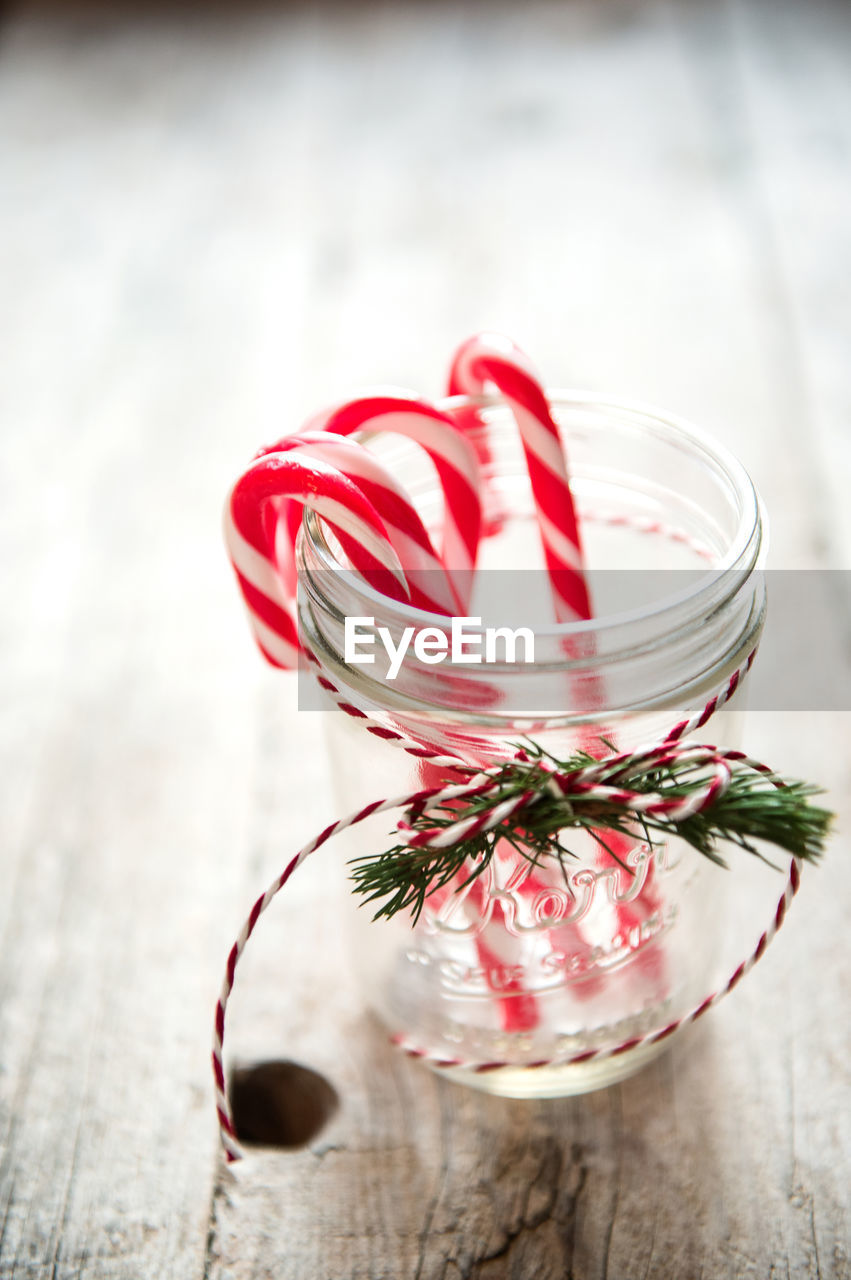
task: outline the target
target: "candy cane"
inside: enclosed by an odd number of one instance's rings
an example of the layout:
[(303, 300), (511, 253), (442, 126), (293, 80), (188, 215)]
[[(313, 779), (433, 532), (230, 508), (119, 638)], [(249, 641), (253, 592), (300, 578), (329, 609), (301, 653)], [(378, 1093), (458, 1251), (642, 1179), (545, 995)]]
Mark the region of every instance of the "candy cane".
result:
[(490, 383), (495, 385), (510, 405), (518, 426), (525, 455), (546, 563), (549, 572), (558, 620), (564, 622), (590, 618), (592, 614), (583, 565), (582, 549), (561, 434), (555, 421), (535, 370), (522, 351), (507, 338), (492, 334), (478, 334), (463, 343), (453, 358), (449, 383), (451, 394), (481, 395)]
[[(315, 431), (298, 431), (263, 449), (260, 456), (273, 452), (318, 459), (334, 466), (355, 483), (381, 517), (390, 540), (404, 569), (412, 606), (449, 616), (453, 613), (456, 602), (443, 566), (435, 552), (429, 535), (418, 513), (403, 489), (376, 456), (356, 441), (329, 432)], [(294, 561), (294, 542), (301, 521), (302, 505), (290, 499), (284, 516), (289, 532), (290, 561)]]
[(468, 606), (481, 531), (481, 475), (476, 451), (451, 417), (427, 401), (408, 392), (393, 389), (349, 401), (317, 415), (304, 425), (307, 430), (319, 429), (346, 436), (356, 432), (394, 432), (413, 440), (425, 450), (434, 464), (444, 494), (444, 527), (440, 554), (456, 594), (459, 611), (464, 614)]
[(225, 507), (224, 528), (227, 549), (241, 589), (258, 646), (272, 666), (295, 667), (298, 661), (299, 644), (293, 597), (286, 588), (278, 568), (275, 552), (276, 504), (283, 498), (292, 498), (308, 506), (330, 524), (352, 564), (373, 586), (396, 599), (408, 599), (405, 575), (380, 516), (355, 484), (329, 463), (273, 452), (254, 461), (233, 486)]
[[(486, 333), (473, 336), (459, 347), (453, 360), (449, 380), (450, 394), (482, 394), (490, 383), (495, 384), (512, 409), (521, 436), (557, 618), (565, 622), (592, 618), (590, 598), (584, 571), (580, 536), (561, 434), (536, 371), (524, 353), (507, 337)], [(627, 933), (640, 924), (643, 915), (652, 914), (658, 904), (652, 867), (645, 883), (641, 901), (614, 906), (619, 929)], [(586, 704), (603, 703), (599, 681), (593, 680), (586, 685), (571, 684)], [(606, 845), (619, 858), (624, 859), (632, 845), (615, 831), (606, 835)], [(659, 958), (647, 955), (641, 963), (656, 965)], [(608, 856), (601, 846), (599, 860), (608, 862)]]

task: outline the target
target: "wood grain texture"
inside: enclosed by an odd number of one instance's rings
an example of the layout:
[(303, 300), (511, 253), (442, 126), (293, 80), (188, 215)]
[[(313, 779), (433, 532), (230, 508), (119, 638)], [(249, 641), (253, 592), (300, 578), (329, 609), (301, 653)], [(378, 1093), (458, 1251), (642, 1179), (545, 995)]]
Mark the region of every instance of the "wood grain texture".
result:
[[(292, 682), (263, 669), (251, 649), (218, 539), (220, 502), (236, 469), (257, 445), (334, 396), (375, 381), (439, 390), (452, 342), (480, 325), (512, 331), (555, 384), (577, 383), (664, 404), (710, 427), (746, 460), (771, 511), (774, 565), (850, 567), (851, 277), (851, 10), (827, 0), (469, 3), (403, 1), (181, 11), (30, 5), (12, 8), (0, 30), (0, 569), (6, 606), (0, 626), (0, 1278), (390, 1280), (671, 1280), (851, 1276), (847, 836), (838, 838), (825, 871), (808, 876), (787, 927), (756, 970), (726, 1003), (635, 1079), (583, 1099), (524, 1104), (466, 1093), (392, 1053), (359, 1005), (339, 927), (340, 856), (327, 849), (300, 873), (251, 944), (237, 983), (229, 1043), (242, 1062), (289, 1056), (323, 1073), (341, 1096), (341, 1109), (306, 1150), (256, 1153), (232, 1172), (219, 1165), (208, 1076), (209, 1021), (227, 946), (254, 894), (329, 816), (319, 716), (296, 715)], [(752, 750), (829, 786), (845, 832), (851, 828), (848, 716), (758, 716), (750, 724)]]

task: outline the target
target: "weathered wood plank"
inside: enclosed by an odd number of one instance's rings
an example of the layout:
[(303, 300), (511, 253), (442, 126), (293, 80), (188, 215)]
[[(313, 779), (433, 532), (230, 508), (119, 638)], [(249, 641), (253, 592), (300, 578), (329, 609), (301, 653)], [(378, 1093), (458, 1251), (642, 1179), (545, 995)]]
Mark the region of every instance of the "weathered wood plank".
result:
[(851, 85), (848, 74), (851, 16), (843, 4), (822, 3), (810, 10), (810, 23), (802, 22), (805, 14), (790, 4), (776, 12), (764, 3), (747, 7), (738, 20), (750, 54), (742, 75), (753, 135), (759, 150), (758, 174), (780, 267), (791, 340), (796, 344), (801, 386), (798, 421), (793, 424), (803, 465), (823, 477), (825, 503), (821, 534), (829, 563), (847, 568), (851, 538), (847, 494), (851, 463), (848, 426), (851, 410), (845, 353), (851, 339), (846, 228), (851, 214), (851, 191), (846, 179), (851, 146)]
[[(253, 667), (234, 679), (245, 641), (213, 530), (232, 459), (217, 447), (215, 394), (205, 401), (204, 369), (217, 329), (177, 363), (166, 355), (201, 301), (187, 288), (185, 311), (174, 305), (181, 255), (164, 244), (156, 219), (181, 199), (164, 176), (155, 201), (140, 194), (156, 170), (157, 116), (146, 110), (144, 73), (134, 87), (121, 73), (122, 59), (133, 69), (135, 40), (110, 26), (83, 34), (21, 22), (7, 31), (0, 81), (3, 156), (2, 252), (4, 351), (2, 387), (4, 629), (3, 812), (0, 997), (1, 1275), (200, 1276), (204, 1263), (216, 1144), (210, 1122), (206, 1047), (221, 950), (218, 910), (244, 882), (231, 852), (248, 818), (260, 684)], [(150, 55), (168, 85), (168, 49), (157, 42)], [(165, 104), (158, 120), (167, 133), (176, 106)]]

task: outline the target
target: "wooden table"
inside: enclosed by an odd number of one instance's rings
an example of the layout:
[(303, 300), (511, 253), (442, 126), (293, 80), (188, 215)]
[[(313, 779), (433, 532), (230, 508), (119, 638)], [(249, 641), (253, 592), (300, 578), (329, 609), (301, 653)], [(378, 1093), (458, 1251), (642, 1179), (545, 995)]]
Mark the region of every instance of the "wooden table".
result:
[(353, 386), (390, 381), (439, 392), (450, 345), (481, 324), (515, 333), (554, 384), (581, 384), (659, 403), (705, 424), (742, 455), (771, 511), (774, 565), (849, 567), (851, 8), (825, 0), (467, 3), (436, 1), (293, 4), (186, 10), (11, 6), (0, 29), (0, 393), (3, 557), (0, 927), (0, 1276), (10, 1277), (499, 1280), (849, 1276), (849, 941), (849, 717), (839, 714), (752, 717), (753, 751), (829, 785), (843, 825), (823, 870), (808, 875), (787, 928), (743, 987), (668, 1053), (628, 1083), (579, 1099), (525, 1105), (467, 1093), (393, 1054), (359, 1008), (331, 908), (319, 911), (320, 885), (344, 877), (333, 849), (275, 907), (247, 956), (236, 994), (230, 1044), (244, 1061), (290, 1057), (323, 1073), (341, 1098), (337, 1114), (304, 1150), (256, 1153), (232, 1174), (220, 1164), (208, 1076), (209, 1021), (227, 946), (254, 894), (330, 813), (318, 715), (296, 716), (292, 682), (265, 669), (252, 651), (219, 540), (220, 507), (229, 481), (258, 444)]

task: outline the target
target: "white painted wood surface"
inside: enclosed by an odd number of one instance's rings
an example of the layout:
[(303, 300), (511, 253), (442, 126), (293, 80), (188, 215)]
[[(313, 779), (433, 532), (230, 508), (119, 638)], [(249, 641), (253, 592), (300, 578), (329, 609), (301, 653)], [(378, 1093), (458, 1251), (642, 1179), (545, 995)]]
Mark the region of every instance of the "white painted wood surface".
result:
[(821, 0), (471, 3), (423, 2), (200, 9), (12, 6), (0, 27), (0, 529), (3, 541), (0, 908), (0, 1277), (454, 1280), (849, 1276), (849, 931), (849, 719), (843, 715), (754, 719), (753, 750), (829, 785), (843, 823), (825, 869), (809, 877), (782, 937), (728, 1002), (640, 1076), (589, 1098), (525, 1105), (467, 1094), (393, 1055), (357, 1008), (331, 911), (317, 912), (318, 887), (341, 873), (330, 850), (275, 908), (247, 955), (234, 1006), (231, 1043), (244, 1060), (290, 1056), (325, 1073), (342, 1098), (337, 1116), (307, 1150), (256, 1154), (233, 1174), (219, 1167), (208, 1077), (208, 1025), (226, 949), (247, 904), (294, 846), (329, 818), (317, 717), (296, 717), (291, 682), (263, 669), (251, 649), (219, 542), (219, 504), (236, 469), (258, 444), (335, 395), (378, 380), (438, 391), (452, 342), (482, 324), (515, 333), (551, 379), (653, 400), (700, 421), (737, 449), (758, 481), (771, 513), (775, 565), (850, 567), (851, 9)]

